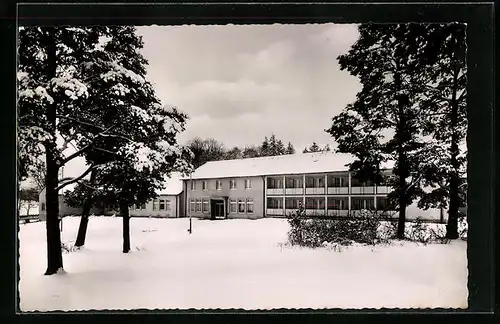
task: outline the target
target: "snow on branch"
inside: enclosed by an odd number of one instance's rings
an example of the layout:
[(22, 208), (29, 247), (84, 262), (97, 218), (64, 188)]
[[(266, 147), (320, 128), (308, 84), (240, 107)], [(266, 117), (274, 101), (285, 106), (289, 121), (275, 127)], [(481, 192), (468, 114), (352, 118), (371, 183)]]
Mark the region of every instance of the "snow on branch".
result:
[(87, 86), (77, 79), (76, 79), (71, 76), (62, 76), (64, 77), (53, 78), (50, 83), (54, 87), (51, 89), (55, 92), (59, 91), (63, 91), (66, 96), (73, 100), (77, 100), (81, 97), (88, 97), (88, 93)]

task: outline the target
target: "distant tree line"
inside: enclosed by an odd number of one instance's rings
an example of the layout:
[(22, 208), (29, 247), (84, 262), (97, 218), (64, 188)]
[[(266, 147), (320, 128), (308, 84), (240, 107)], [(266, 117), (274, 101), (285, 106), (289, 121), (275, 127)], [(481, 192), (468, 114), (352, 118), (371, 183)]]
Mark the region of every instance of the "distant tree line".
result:
[[(208, 138), (204, 139), (197, 137), (190, 141), (187, 146), (193, 154), (192, 163), (195, 169), (210, 161), (241, 159), (270, 156), (275, 156), (291, 154), (295, 154), (296, 150), (290, 141), (286, 146), (282, 139), (277, 138), (275, 134), (271, 134), (271, 136), (265, 136), (263, 142), (259, 145), (251, 145), (243, 147), (234, 146), (228, 150), (223, 143), (213, 138)], [(329, 144), (322, 148), (314, 142), (311, 146), (305, 148), (302, 153), (330, 151)]]

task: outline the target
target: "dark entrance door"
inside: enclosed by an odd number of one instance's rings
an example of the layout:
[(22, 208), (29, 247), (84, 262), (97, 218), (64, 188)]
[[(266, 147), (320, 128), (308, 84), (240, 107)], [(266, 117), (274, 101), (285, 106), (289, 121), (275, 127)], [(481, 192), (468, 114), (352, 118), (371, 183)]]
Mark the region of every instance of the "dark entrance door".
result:
[(211, 219), (225, 219), (225, 211), (224, 200), (214, 199), (212, 199), (211, 202)]

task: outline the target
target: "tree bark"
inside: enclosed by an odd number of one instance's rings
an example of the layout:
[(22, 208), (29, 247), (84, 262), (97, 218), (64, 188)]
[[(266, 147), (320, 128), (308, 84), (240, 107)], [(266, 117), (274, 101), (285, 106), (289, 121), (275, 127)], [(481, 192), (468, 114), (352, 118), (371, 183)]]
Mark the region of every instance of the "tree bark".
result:
[[(46, 116), (49, 129), (48, 130), (52, 138), (45, 142), (46, 168), (46, 221), (47, 243), (47, 269), (44, 275), (51, 275), (56, 273), (63, 268), (61, 241), (59, 222), (59, 208), (58, 193), (56, 189), (58, 185), (58, 174), (59, 166), (56, 159), (56, 107), (55, 103), (49, 103), (47, 106)], [(49, 80), (56, 76), (56, 69), (57, 65), (55, 35), (51, 31), (46, 35), (47, 47), (47, 76)], [(49, 30), (53, 31), (54, 27)]]
[(122, 200), (120, 202), (120, 213), (122, 217), (123, 225), (123, 253), (128, 253), (130, 250), (130, 219), (128, 207), (128, 203), (126, 201)]
[[(88, 191), (84, 201), (82, 210), (82, 214), (79, 227), (75, 244), (76, 247), (84, 246), (85, 242), (91, 207), (92, 209), (93, 201), (92, 197), (94, 190), (89, 188), (88, 187)], [(94, 186), (96, 175), (96, 171), (92, 170), (90, 176), (90, 186)]]

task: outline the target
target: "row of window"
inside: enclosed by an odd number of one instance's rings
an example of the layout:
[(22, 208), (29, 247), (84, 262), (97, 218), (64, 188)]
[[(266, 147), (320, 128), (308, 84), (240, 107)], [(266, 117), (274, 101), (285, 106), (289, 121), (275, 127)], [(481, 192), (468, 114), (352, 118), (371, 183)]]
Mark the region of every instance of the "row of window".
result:
[(189, 202), (189, 211), (192, 212), (199, 212), (208, 213), (209, 211), (209, 198), (191, 198)]
[[(230, 199), (229, 204), (229, 213), (254, 213), (254, 202), (252, 198), (240, 198), (238, 199)], [(189, 207), (190, 212), (209, 213), (210, 209), (209, 204), (209, 198), (192, 198), (189, 203), (190, 209)]]
[[(316, 197), (305, 197), (305, 209), (325, 210), (325, 203), (328, 210), (348, 210), (349, 206), (348, 197), (339, 198), (335, 197)], [(286, 209), (298, 209), (303, 203), (303, 197), (285, 197), (285, 198), (267, 197), (267, 209), (282, 209), (284, 203)], [(375, 210), (375, 201), (373, 197), (351, 197), (351, 210)], [(377, 210), (383, 210), (387, 208), (388, 202), (386, 197), (377, 197)]]
[(254, 203), (252, 198), (249, 198), (245, 199), (230, 199), (229, 204), (229, 212), (232, 213), (254, 213)]
[[(349, 187), (349, 180), (348, 176), (327, 176), (327, 183), (329, 188), (342, 187)], [(325, 176), (319, 176), (313, 177), (307, 176), (309, 177), (305, 177), (305, 182), (306, 188), (325, 188)], [(285, 177), (285, 188), (303, 188), (303, 177)], [(271, 177), (267, 179), (267, 189), (283, 189), (283, 177)], [(354, 178), (351, 178), (351, 187), (370, 187), (375, 185), (370, 181), (362, 182)]]
[[(237, 180), (235, 179), (230, 179), (229, 186), (231, 190), (233, 190), (237, 189)], [(215, 183), (215, 189), (217, 190), (221, 190), (223, 189), (223, 185), (222, 180), (216, 180)], [(244, 186), (245, 189), (251, 189), (252, 187), (252, 183), (250, 179), (245, 179)], [(202, 190), (208, 190), (208, 181), (206, 180), (202, 180), (204, 181), (201, 181), (202, 186)], [(192, 191), (195, 191), (197, 187), (197, 182), (195, 181), (190, 181), (191, 185), (191, 187), (190, 187)]]

